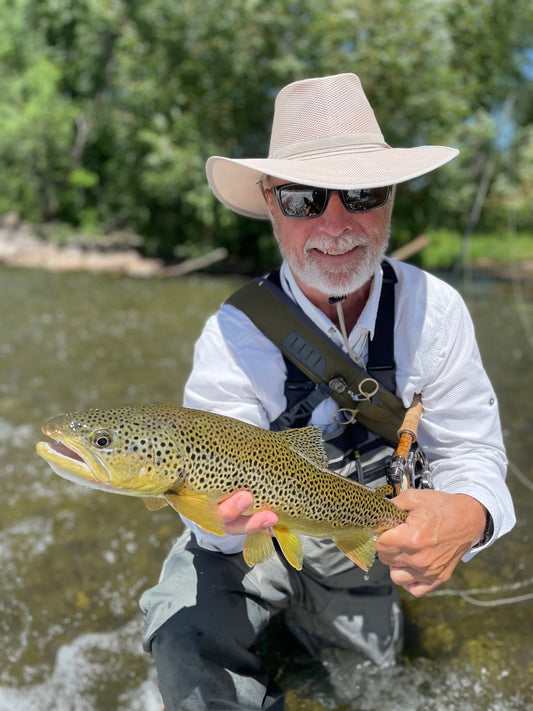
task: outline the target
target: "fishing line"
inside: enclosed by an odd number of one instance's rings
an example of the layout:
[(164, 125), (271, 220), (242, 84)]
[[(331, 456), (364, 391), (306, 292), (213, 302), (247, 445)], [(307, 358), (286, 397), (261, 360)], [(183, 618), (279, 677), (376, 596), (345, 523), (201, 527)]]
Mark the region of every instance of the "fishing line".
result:
[(513, 462), (509, 461), (508, 466), (509, 471), (525, 486), (529, 489), (533, 491), (533, 483)]
[(427, 594), (426, 597), (453, 596), (460, 597), (469, 603), (476, 606), (485, 607), (498, 606), (522, 602), (533, 599), (533, 593), (527, 593), (523, 595), (487, 601), (475, 599), (470, 595), (491, 594), (516, 590), (529, 585), (533, 584), (533, 578), (513, 583), (483, 588), (475, 588), (466, 590), (452, 589), (436, 590)]
[(459, 596), (470, 604), (482, 607), (493, 607), (527, 601), (533, 599), (533, 593), (523, 595), (509, 598), (500, 599), (489, 601), (483, 601), (472, 598), (459, 590)]

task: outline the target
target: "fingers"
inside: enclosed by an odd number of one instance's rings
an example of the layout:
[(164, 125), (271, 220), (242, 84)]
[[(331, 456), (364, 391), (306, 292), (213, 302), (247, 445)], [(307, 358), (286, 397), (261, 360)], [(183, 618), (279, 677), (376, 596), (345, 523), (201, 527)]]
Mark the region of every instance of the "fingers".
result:
[(232, 495), (219, 503), (218, 508), (220, 514), (224, 522), (229, 522), (235, 519), (245, 512), (253, 503), (253, 495), (248, 491), (243, 490)]
[(440, 582), (430, 584), (419, 582), (413, 582), (402, 586), (405, 590), (415, 597), (418, 598), (430, 592), (440, 585)]
[(416, 597), (420, 597), (433, 590), (445, 582), (449, 580), (451, 573), (448, 568), (443, 568), (437, 571), (433, 570), (424, 570), (406, 567), (390, 567), (390, 573), (391, 579), (395, 584), (400, 586)]
[(261, 511), (251, 516), (242, 516), (226, 524), (226, 532), (233, 535), (246, 534), (261, 530), (270, 528), (278, 522), (277, 516), (272, 511)]
[(226, 532), (233, 535), (245, 534), (268, 528), (275, 525), (278, 521), (277, 517), (271, 510), (260, 511), (252, 515), (248, 516), (243, 515), (250, 507), (253, 503), (253, 495), (248, 491), (240, 491), (227, 498), (219, 504), (219, 510), (224, 521)]
[(405, 523), (382, 533), (378, 536), (376, 547), (381, 562), (391, 567), (391, 577), (394, 583), (403, 587), (416, 597), (426, 594), (448, 580), (459, 561), (469, 549), (484, 524), (484, 507), (476, 500), (466, 495), (426, 490), (417, 492), (409, 490), (396, 497), (395, 502), (410, 513)]

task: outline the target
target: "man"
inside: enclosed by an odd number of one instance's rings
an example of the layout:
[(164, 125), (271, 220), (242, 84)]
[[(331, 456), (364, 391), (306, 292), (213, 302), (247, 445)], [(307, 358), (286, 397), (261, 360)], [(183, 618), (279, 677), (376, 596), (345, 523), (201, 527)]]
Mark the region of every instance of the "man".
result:
[[(395, 281), (393, 306), (388, 308), (394, 340), (394, 389), (406, 408), (419, 393), (425, 411), (417, 434), (430, 462), (433, 489), (408, 489), (394, 501), (409, 512), (407, 522), (377, 537), (378, 562), (365, 574), (329, 542), (304, 537), (304, 567), (299, 573), (287, 566), (280, 554), (250, 569), (241, 556), (244, 534), (273, 526), (278, 519), (270, 510), (243, 517), (252, 500), (250, 492), (239, 492), (218, 505), (227, 527), (225, 538), (206, 533), (190, 522), (165, 563), (159, 584), (144, 594), (141, 604), (148, 613), (143, 644), (153, 653), (166, 710), (282, 708), (282, 700), (275, 701), (251, 646), (275, 613), (284, 612), (286, 622), (311, 653), (326, 663), (348, 657), (354, 664), (366, 658), (381, 666), (393, 664), (403, 643), (401, 613), (393, 582), (419, 597), (446, 581), (461, 558), (466, 560), (514, 526), (513, 506), (504, 481), (506, 465), (495, 396), (480, 360), (470, 320), (463, 302), (453, 288), (413, 267), (383, 258), (388, 244), (395, 185), (435, 169), (455, 157), (457, 150), (437, 145), (398, 150), (387, 146), (357, 77), (351, 73), (291, 83), (277, 96), (269, 158), (236, 160), (212, 156), (207, 163), (208, 182), (218, 199), (237, 213), (270, 221), (284, 260), (278, 278), (282, 290), (321, 331), (360, 365), (367, 365), (376, 332), (387, 316), (379, 302), (386, 281)], [(226, 304), (208, 321), (196, 348), (193, 370), (185, 390), (184, 405), (219, 412), (266, 428), (273, 427), (289, 406), (289, 367), (280, 350), (239, 308)], [(370, 475), (372, 461), (383, 467), (385, 443), (343, 414), (332, 397), (326, 397), (311, 411), (310, 422), (323, 428), (324, 439), (342, 452), (338, 463), (332, 455), (330, 464), (348, 476), (360, 476), (359, 450), (367, 452), (363, 469), (373, 482), (381, 473)], [(351, 432), (351, 446), (346, 446), (346, 432)]]

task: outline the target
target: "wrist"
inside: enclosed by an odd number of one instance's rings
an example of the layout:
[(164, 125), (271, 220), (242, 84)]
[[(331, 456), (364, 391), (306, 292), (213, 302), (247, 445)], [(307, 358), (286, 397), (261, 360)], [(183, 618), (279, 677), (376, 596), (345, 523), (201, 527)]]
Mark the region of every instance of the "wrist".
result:
[(487, 511), (486, 507), (473, 497), (465, 494), (459, 494), (463, 498), (466, 505), (464, 512), (465, 520), (471, 533), (471, 548), (477, 547), (484, 544), (491, 537), (493, 530), (493, 524), (491, 515)]
[(484, 545), (491, 539), (494, 532), (494, 524), (493, 519), (491, 515), (484, 506), (485, 514), (485, 524), (483, 529), (481, 533), (474, 541), (471, 548), (476, 548)]
[(475, 501), (478, 506), (478, 510), (481, 514), (480, 518), (478, 514), (476, 517), (478, 521), (477, 528), (477, 533), (474, 538), (472, 544), (472, 548), (476, 548), (485, 544), (492, 536), (494, 529), (493, 521), (492, 517), (484, 505), (472, 497), (472, 501)]

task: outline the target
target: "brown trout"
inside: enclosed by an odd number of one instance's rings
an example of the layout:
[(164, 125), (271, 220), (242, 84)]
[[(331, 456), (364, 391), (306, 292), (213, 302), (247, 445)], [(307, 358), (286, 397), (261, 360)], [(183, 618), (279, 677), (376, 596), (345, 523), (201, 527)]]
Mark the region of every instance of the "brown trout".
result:
[(59, 415), (45, 422), (41, 429), (53, 442), (38, 442), (37, 451), (60, 476), (96, 489), (139, 497), (153, 510), (169, 504), (178, 512), (207, 531), (222, 536), (226, 533), (216, 505), (233, 493), (246, 489), (253, 494), (254, 502), (246, 514), (266, 509), (274, 511), (280, 521), (271, 529), (249, 534), (245, 540), (243, 554), (247, 563), (252, 566), (270, 558), (275, 552), (272, 535), (276, 538), (285, 557), (294, 568), (301, 569), (303, 556), (300, 534), (333, 540), (341, 551), (364, 570), (369, 570), (375, 559), (375, 535), (406, 521), (407, 513), (385, 497), (385, 491), (371, 489), (329, 471), (320, 430), (313, 426), (281, 432), (273, 432), (224, 416), (192, 409), (148, 405)]

